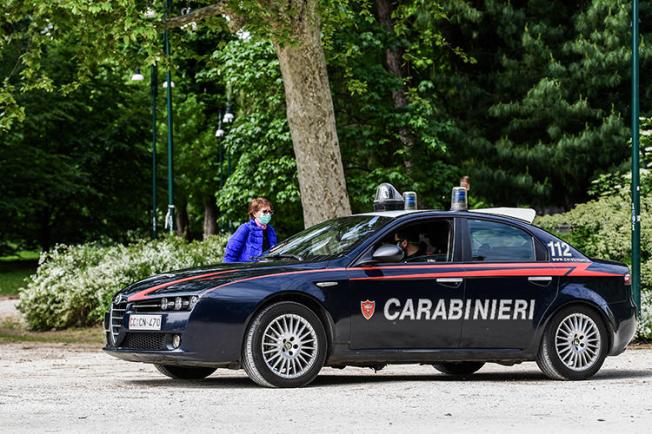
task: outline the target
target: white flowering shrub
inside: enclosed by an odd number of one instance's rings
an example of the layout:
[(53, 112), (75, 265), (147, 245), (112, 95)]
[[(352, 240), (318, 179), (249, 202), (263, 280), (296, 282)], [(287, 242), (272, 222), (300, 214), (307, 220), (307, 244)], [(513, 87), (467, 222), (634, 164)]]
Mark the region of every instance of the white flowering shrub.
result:
[(127, 246), (119, 244), (104, 246), (93, 243), (73, 246), (59, 245), (41, 256), (38, 269), (21, 292), (18, 308), (23, 314), (29, 327), (36, 330), (100, 324), (113, 296), (117, 291), (134, 282), (158, 273), (218, 263), (222, 261), (224, 250), (228, 236), (210, 236), (204, 241), (187, 242), (177, 237), (170, 237), (158, 240), (136, 242)]
[[(617, 195), (607, 196), (579, 205), (568, 212), (550, 216), (538, 217), (535, 224), (561, 237), (590, 257), (609, 259), (631, 264), (631, 212), (629, 194), (628, 190), (622, 189)], [(652, 339), (652, 223), (648, 218), (649, 213), (652, 209), (652, 197), (644, 195), (641, 199), (641, 297), (642, 301), (641, 316), (638, 332), (638, 336), (647, 339)], [(559, 227), (569, 227), (571, 232), (563, 233), (558, 233)]]

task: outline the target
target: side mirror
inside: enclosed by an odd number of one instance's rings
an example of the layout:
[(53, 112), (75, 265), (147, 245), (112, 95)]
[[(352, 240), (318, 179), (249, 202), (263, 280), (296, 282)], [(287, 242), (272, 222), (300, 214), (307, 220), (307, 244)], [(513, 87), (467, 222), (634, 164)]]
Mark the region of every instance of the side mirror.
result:
[(404, 252), (401, 248), (394, 244), (383, 244), (374, 250), (372, 257), (373, 262), (398, 262), (402, 260), (404, 256)]

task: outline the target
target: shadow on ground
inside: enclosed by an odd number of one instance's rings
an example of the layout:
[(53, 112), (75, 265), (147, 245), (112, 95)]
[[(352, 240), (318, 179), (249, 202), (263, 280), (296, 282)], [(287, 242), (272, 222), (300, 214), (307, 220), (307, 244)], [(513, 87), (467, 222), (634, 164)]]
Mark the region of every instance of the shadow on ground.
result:
[[(536, 371), (526, 371), (528, 372), (504, 373), (495, 372), (487, 373), (477, 373), (471, 376), (450, 376), (442, 374), (422, 375), (386, 375), (382, 374), (356, 375), (349, 375), (323, 374), (317, 377), (310, 386), (322, 387), (359, 384), (406, 382), (431, 382), (435, 383), (452, 382), (521, 382), (525, 383), (534, 382), (553, 385), (557, 382), (550, 380), (541, 373)], [(140, 380), (129, 380), (128, 383), (137, 386), (171, 388), (255, 388), (259, 387), (246, 377), (220, 377), (218, 369), (216, 374), (203, 380), (194, 381), (174, 380), (168, 378)], [(652, 377), (652, 368), (648, 370), (612, 370), (608, 369), (601, 371), (588, 382), (596, 382), (616, 380), (628, 380)]]

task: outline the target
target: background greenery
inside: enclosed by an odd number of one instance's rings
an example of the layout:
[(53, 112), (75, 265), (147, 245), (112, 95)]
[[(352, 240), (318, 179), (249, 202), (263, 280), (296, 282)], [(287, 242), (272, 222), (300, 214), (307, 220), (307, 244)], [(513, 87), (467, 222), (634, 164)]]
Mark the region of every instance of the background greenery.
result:
[[(377, 12), (377, 0), (325, 1), (322, 30), (348, 188), (354, 212), (369, 210), (377, 183), (390, 181), (400, 190), (417, 190), (422, 207), (446, 207), (451, 186), (463, 175), (471, 175), (473, 202), (486, 205), (532, 206), (541, 212), (562, 212), (590, 199), (596, 183), (628, 164), (630, 55), (628, 0), (546, 1), (447, 1), (403, 0), (392, 3), (391, 25), (381, 22)], [(149, 157), (150, 126), (148, 74), (152, 53), (139, 51), (133, 42), (119, 61), (82, 67), (77, 60), (88, 43), (61, 19), (53, 25), (13, 17), (2, 29), (0, 74), (24, 121), (6, 116), (14, 112), (5, 101), (0, 144), (0, 221), (0, 245), (4, 249), (47, 249), (57, 243), (77, 243), (105, 237), (124, 242), (132, 232), (148, 234), (151, 167)], [(278, 63), (271, 43), (253, 33), (230, 34), (223, 16), (171, 32), (175, 115), (176, 204), (180, 215), (187, 217), (186, 237), (200, 239), (206, 204), (218, 205), (219, 227), (227, 231), (246, 217), (246, 202), (256, 194), (270, 197), (278, 209), (273, 221), (284, 237), (302, 228), (302, 212)], [(24, 28), (43, 25), (44, 49), (28, 64), (39, 64), (36, 82), (25, 79), (35, 72), (16, 63), (19, 56), (29, 54)], [(641, 77), (649, 70), (651, 54), (648, 44), (650, 5), (641, 4)], [(159, 123), (159, 210), (165, 210), (165, 124)], [(224, 139), (216, 139), (214, 132), (228, 104), (237, 114)], [(641, 111), (648, 114), (652, 83), (641, 80)], [(136, 41), (157, 37), (134, 23), (124, 23)], [(386, 62), (390, 53), (400, 58), (400, 71), (393, 71)], [(143, 82), (128, 81), (137, 66), (146, 75)], [(165, 120), (164, 93), (159, 89), (159, 120)], [(405, 94), (405, 105), (396, 104), (395, 93)], [(113, 6), (102, 3), (96, 18), (101, 24), (103, 8)], [(121, 53), (119, 37), (110, 48)], [(201, 0), (187, 6), (202, 6)]]
[(60, 329), (75, 326), (87, 326), (101, 323), (115, 293), (129, 284), (155, 274), (217, 263), (221, 262), (227, 237), (223, 236), (211, 236), (202, 241), (187, 242), (181, 238), (172, 236), (160, 240), (138, 241), (126, 245), (116, 244), (104, 246), (92, 243), (71, 246), (59, 245), (47, 253), (43, 253), (40, 259), (40, 266), (21, 293), (18, 307), (30, 328), (36, 330)]
[[(627, 193), (629, 157), (630, 45), (629, 0), (486, 0), (403, 0), (392, 2), (389, 23), (378, 14), (379, 0), (323, 0), (322, 33), (348, 191), (354, 213), (370, 210), (376, 185), (389, 181), (400, 190), (417, 190), (421, 207), (447, 208), (451, 188), (463, 174), (472, 176), (471, 203), (477, 206), (531, 206), (541, 214), (568, 213), (539, 220), (553, 231), (564, 222), (573, 230), (562, 235), (589, 254), (627, 261), (629, 231)], [(182, 235), (188, 240), (204, 238), (204, 217), (215, 207), (219, 231), (226, 234), (246, 217), (246, 203), (256, 195), (268, 196), (276, 207), (273, 223), (282, 238), (303, 228), (299, 191), (279, 67), (272, 43), (254, 28), (231, 34), (224, 16), (171, 31), (172, 56), (165, 64), (159, 32), (138, 20), (147, 2), (124, 0), (80, 5), (96, 14), (87, 27), (101, 33), (108, 28), (111, 7), (132, 11), (121, 33), (99, 49), (88, 32), (79, 33), (72, 0), (61, 2), (7, 1), (0, 28), (0, 175), (0, 256), (25, 249), (49, 251), (57, 244), (98, 243), (134, 253), (147, 243), (114, 247), (148, 235), (150, 218), (150, 124), (149, 63), (159, 61), (159, 84), (168, 65), (173, 71), (174, 87), (176, 199)], [(641, 112), (649, 117), (652, 85), (648, 79), (652, 56), (649, 41), (652, 4), (641, 3)], [(100, 315), (94, 303), (54, 321), (61, 311), (43, 310), (46, 327), (97, 320)], [(158, 132), (159, 228), (166, 203), (165, 125), (160, 121)], [(223, 138), (215, 138), (218, 120), (229, 105), (236, 115)], [(650, 126), (645, 119), (642, 140), (643, 168), (650, 167)], [(643, 288), (650, 291), (649, 255), (644, 228)], [(85, 62), (96, 54), (91, 47), (116, 56), (113, 61)], [(164, 92), (159, 88), (158, 118), (165, 120)], [(146, 76), (144, 82), (130, 82), (129, 78), (138, 66)], [(649, 177), (644, 176), (643, 204), (649, 203)], [(174, 6), (199, 8), (208, 1), (197, 0)], [(95, 304), (104, 297), (87, 288)], [(49, 252), (40, 278), (54, 258)], [(390, 57), (398, 58), (398, 69), (389, 67)], [(46, 288), (31, 282), (29, 295), (38, 287)]]

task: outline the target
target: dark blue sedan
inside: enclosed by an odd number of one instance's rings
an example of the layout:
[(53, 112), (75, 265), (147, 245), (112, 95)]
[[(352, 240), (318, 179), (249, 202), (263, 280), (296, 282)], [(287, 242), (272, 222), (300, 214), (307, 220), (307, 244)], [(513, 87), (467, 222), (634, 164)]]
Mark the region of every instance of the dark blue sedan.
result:
[(560, 239), (521, 219), (487, 213), (460, 211), (385, 211), (339, 218), (320, 223), (284, 241), (253, 263), (225, 264), (158, 275), (132, 285), (117, 293), (105, 321), (108, 353), (124, 360), (152, 363), (166, 376), (179, 379), (200, 379), (212, 374), (216, 368), (244, 369), (253, 381), (267, 387), (294, 387), (308, 385), (324, 367), (362, 366), (379, 369), (388, 364), (427, 363), (449, 375), (470, 375), (489, 362), (508, 365), (535, 360), (543, 372), (552, 379), (583, 380), (597, 373), (606, 357), (623, 352), (635, 333), (636, 319), (627, 266), (619, 263), (590, 259)]

